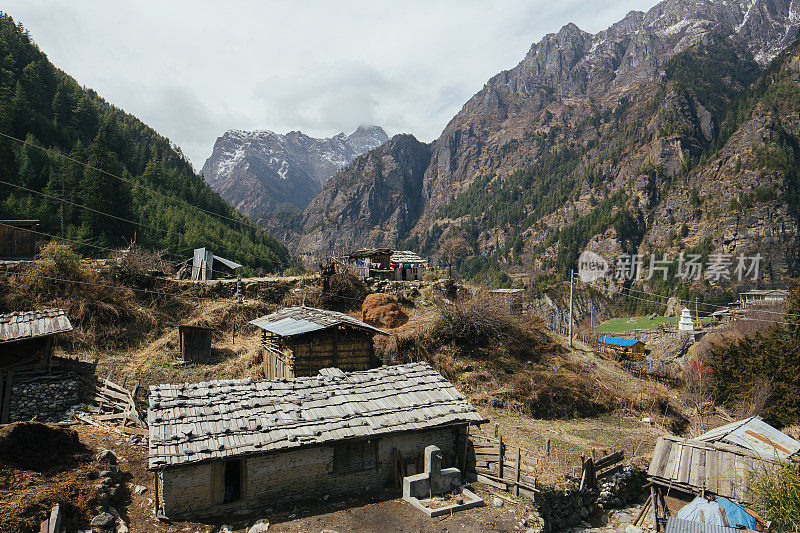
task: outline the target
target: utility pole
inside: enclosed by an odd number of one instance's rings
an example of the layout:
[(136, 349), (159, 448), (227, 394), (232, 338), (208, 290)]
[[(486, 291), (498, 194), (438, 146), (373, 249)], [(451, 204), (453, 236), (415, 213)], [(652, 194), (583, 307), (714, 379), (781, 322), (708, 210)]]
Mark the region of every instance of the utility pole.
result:
[(573, 348), (573, 340), (572, 336), (573, 330), (573, 295), (574, 275), (575, 273), (573, 269), (571, 272), (570, 287), (570, 296), (569, 319), (569, 331), (568, 329), (569, 337), (569, 346)]
[(696, 296), (695, 299), (695, 314), (696, 324), (697, 324), (696, 328), (699, 329), (701, 328), (701, 324), (700, 319), (698, 312), (698, 296)]

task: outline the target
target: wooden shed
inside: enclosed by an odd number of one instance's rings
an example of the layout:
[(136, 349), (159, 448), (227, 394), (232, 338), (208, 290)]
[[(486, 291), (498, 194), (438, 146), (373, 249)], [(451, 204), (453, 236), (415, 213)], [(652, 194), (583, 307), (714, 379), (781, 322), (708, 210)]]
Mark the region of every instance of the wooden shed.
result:
[(614, 359), (643, 359), (646, 355), (646, 349), (643, 342), (633, 339), (629, 339), (607, 336), (601, 336), (598, 340), (601, 355)]
[(35, 238), (36, 234), (32, 231), (38, 226), (38, 220), (0, 220), (0, 258), (5, 259), (9, 259), (32, 258), (36, 254), (35, 243)]
[(384, 331), (342, 313), (307, 307), (291, 307), (249, 322), (262, 330), (262, 354), (267, 379), (300, 377), (316, 375), (321, 369), (333, 367), (350, 372), (370, 369), (380, 365), (375, 356), (372, 338), (375, 334), (387, 335)]
[(204, 326), (192, 325), (178, 325), (180, 353), (184, 361), (204, 362), (210, 359), (211, 355), (211, 346), (212, 328)]
[(74, 329), (63, 309), (54, 308), (36, 311), (14, 312), (0, 315), (0, 367), (5, 367), (29, 360), (41, 362), (49, 362), (52, 356), (54, 335), (70, 331)]
[(800, 443), (765, 423), (758, 417), (750, 417), (712, 430), (692, 440), (671, 436), (663, 436), (658, 439), (647, 474), (651, 487), (652, 514), (663, 520), (672, 515), (699, 495), (724, 497), (745, 505), (749, 504), (748, 478), (750, 474), (766, 464), (786, 462), (800, 451)]

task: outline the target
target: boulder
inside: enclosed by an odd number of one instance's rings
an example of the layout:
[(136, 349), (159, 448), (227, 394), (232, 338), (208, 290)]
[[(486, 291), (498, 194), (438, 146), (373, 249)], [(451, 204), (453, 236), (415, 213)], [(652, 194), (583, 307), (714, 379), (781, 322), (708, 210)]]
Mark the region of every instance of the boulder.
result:
[(248, 533), (266, 533), (268, 530), (270, 524), (268, 520), (264, 519), (261, 519), (248, 529)]

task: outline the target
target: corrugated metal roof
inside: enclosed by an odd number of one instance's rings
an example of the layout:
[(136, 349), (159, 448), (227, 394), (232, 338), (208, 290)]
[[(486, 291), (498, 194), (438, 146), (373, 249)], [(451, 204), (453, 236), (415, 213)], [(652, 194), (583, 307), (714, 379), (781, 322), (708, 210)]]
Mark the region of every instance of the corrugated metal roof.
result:
[(150, 386), (148, 415), (149, 437), (149, 468), (153, 469), (331, 442), (360, 437), (368, 438), (399, 432), (451, 425), (486, 422), (457, 389), (426, 363), (413, 363), (356, 372), (322, 371), (318, 376), (257, 382), (251, 379), (227, 380), (190, 384)]
[(792, 438), (763, 421), (760, 417), (751, 417), (712, 430), (700, 436), (696, 440), (707, 442), (723, 442), (748, 449), (754, 452), (760, 457), (771, 460), (784, 460), (800, 451), (800, 442)]
[(667, 522), (666, 533), (741, 533), (748, 530), (742, 530), (735, 528), (697, 522), (673, 517), (669, 517)]
[(235, 262), (216, 255), (214, 255), (214, 261), (217, 261), (221, 263), (227, 267), (233, 270), (240, 268), (242, 265)]
[(11, 342), (41, 337), (71, 331), (73, 327), (63, 309), (54, 308), (36, 311), (14, 312), (0, 315), (0, 343)]
[(620, 345), (621, 346), (630, 347), (640, 342), (634, 339), (627, 339), (608, 336), (603, 336), (598, 339), (598, 342), (608, 344)]
[(287, 337), (308, 333), (340, 325), (345, 325), (374, 332), (380, 334), (388, 335), (387, 333), (364, 322), (342, 313), (307, 307), (289, 307), (269, 315), (261, 317), (250, 322), (253, 325), (280, 336)]

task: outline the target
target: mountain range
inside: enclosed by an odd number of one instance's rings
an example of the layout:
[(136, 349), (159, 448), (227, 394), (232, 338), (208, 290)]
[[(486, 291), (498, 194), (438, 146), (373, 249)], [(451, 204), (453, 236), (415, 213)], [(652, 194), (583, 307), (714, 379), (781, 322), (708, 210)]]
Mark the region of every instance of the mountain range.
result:
[(216, 140), (212, 153), (203, 166), (201, 173), (212, 188), (244, 214), (256, 221), (262, 221), (274, 214), (284, 211), (302, 211), (332, 175), (355, 158), (388, 140), (388, 136), (380, 126), (361, 125), (351, 134), (340, 133), (330, 138), (314, 138), (297, 131), (292, 131), (284, 135), (268, 131), (252, 131), (230, 130)]
[(461, 266), (465, 274), (507, 280), (516, 276), (565, 275), (585, 247), (613, 256), (624, 252), (672, 254), (688, 251), (766, 254), (768, 275), (775, 279), (798, 272), (798, 119), (798, 51), (794, 43), (800, 23), (800, 0), (665, 0), (646, 12), (634, 11), (604, 31), (592, 35), (571, 24), (535, 43), (517, 66), (494, 76), (461, 108), (436, 141), (427, 145), (405, 134), (358, 158), (328, 181), (286, 235), (290, 248), (310, 253), (365, 246), (405, 246), (435, 258), (448, 238), (464, 239), (470, 249)]

